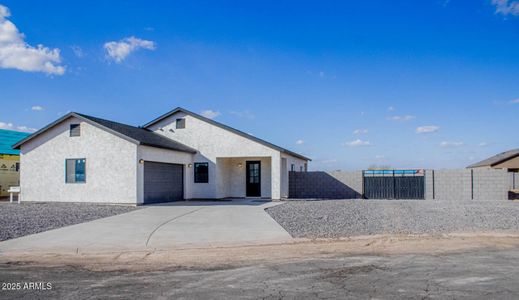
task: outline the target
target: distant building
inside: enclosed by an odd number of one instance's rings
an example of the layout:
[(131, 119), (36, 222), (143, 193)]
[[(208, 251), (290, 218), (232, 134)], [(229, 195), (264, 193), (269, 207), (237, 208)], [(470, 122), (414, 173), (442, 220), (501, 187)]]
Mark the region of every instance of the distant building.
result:
[(501, 153), (481, 161), (471, 165), (466, 168), (487, 168), (502, 169), (506, 169), (510, 172), (519, 172), (519, 148)]
[(19, 186), (19, 171), (20, 167), (19, 160), (19, 150), (12, 149), (12, 146), (29, 135), (28, 133), (0, 129), (0, 197), (6, 196), (8, 195), (7, 190), (12, 186)]

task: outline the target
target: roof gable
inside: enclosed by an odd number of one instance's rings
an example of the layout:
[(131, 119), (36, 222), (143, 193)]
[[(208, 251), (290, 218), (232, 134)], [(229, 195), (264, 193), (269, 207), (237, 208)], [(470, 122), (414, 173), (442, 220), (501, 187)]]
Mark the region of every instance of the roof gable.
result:
[(192, 153), (196, 153), (196, 150), (146, 129), (132, 126), (99, 118), (73, 112), (68, 114), (39, 130), (33, 134), (20, 141), (13, 146), (14, 149), (19, 149), (21, 145), (38, 136), (53, 127), (72, 117), (88, 123), (96, 127), (109, 132), (128, 141), (138, 145), (144, 145), (178, 151)]
[(493, 156), (479, 162), (470, 165), (466, 168), (472, 168), (488, 166), (493, 166), (508, 160), (516, 157), (519, 156), (519, 148), (517, 149), (513, 149)]
[(162, 115), (141, 127), (148, 128), (153, 125), (179, 112), (183, 112), (184, 114), (189, 115), (196, 118), (218, 127), (229, 131), (246, 138), (261, 144), (268, 147), (289, 155), (305, 160), (311, 161), (311, 159), (299, 154), (266, 141), (226, 125), (200, 115), (180, 107), (177, 107), (171, 111)]

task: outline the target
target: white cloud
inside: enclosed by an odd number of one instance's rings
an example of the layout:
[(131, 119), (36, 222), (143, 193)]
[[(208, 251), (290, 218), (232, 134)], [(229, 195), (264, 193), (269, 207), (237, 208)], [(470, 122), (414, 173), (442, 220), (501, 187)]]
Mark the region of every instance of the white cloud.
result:
[(356, 139), (356, 140), (349, 142), (344, 143), (344, 146), (351, 147), (358, 147), (369, 146), (373, 145), (368, 141), (365, 141), (360, 139)]
[(248, 110), (245, 110), (241, 111), (230, 111), (229, 114), (234, 115), (241, 118), (252, 119), (256, 118), (255, 117), (253, 113)]
[(37, 105), (34, 106), (33, 107), (32, 105), (31, 110), (36, 111), (41, 111), (45, 109), (41, 106)]
[(409, 115), (404, 115), (402, 116), (393, 116), (388, 118), (388, 120), (393, 121), (409, 121), (415, 119), (415, 116)]
[(297, 145), (301, 145), (305, 143), (305, 141), (301, 139), (297, 140), (296, 143)]
[(495, 10), (496, 15), (498, 13), (506, 16), (507, 15), (511, 14), (509, 15), (519, 16), (519, 1), (499, 0), (492, 0), (492, 5), (493, 3), (496, 7), (496, 12)]
[(0, 129), (12, 130), (17, 131), (27, 132), (31, 133), (36, 131), (36, 129), (34, 128), (30, 128), (26, 126), (16, 126), (12, 123), (10, 123), (0, 122)]
[(485, 147), (489, 145), (487, 142), (481, 142), (477, 145), (480, 147)]
[(368, 133), (368, 129), (355, 129), (353, 132), (353, 134), (364, 134)]
[(221, 115), (221, 113), (217, 111), (209, 110), (205, 110), (201, 112), (201, 114), (202, 116), (210, 119), (213, 119)]
[(419, 134), (428, 133), (432, 133), (436, 132), (441, 128), (438, 126), (433, 125), (430, 125), (426, 126), (421, 126), (416, 128), (416, 133), (421, 133)]
[(49, 74), (63, 75), (66, 68), (60, 65), (61, 61), (60, 52), (59, 48), (50, 49), (40, 44), (35, 47), (31, 46), (24, 41), (25, 36), (17, 28), (14, 23), (6, 19), (10, 15), (10, 11), (6, 6), (0, 5), (0, 68), (7, 69), (15, 69), (27, 72), (41, 72)]
[(464, 143), (462, 142), (456, 142), (442, 141), (440, 144), (441, 147), (446, 148), (451, 148), (460, 147), (464, 145)]
[(388, 109), (388, 111), (393, 111), (396, 109), (392, 106), (389, 106)]
[(81, 47), (77, 46), (78, 45), (74, 45), (72, 46), (71, 47), (71, 48), (75, 56), (79, 58), (83, 58), (85, 56), (84, 52)]
[(123, 39), (119, 41), (112, 41), (104, 43), (104, 48), (106, 51), (106, 56), (117, 63), (120, 63), (127, 58), (129, 54), (139, 49), (155, 50), (156, 48), (154, 41), (145, 40), (132, 36)]
[(383, 155), (377, 155), (376, 154), (375, 159), (380, 160), (384, 160), (385, 158), (385, 156)]
[(519, 104), (519, 98), (509, 101), (510, 104)]

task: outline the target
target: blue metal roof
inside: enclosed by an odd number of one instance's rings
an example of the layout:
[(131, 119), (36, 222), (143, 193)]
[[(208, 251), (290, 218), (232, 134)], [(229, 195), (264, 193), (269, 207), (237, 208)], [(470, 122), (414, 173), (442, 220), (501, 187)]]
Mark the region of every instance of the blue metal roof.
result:
[(419, 174), (423, 174), (423, 170), (419, 169), (415, 169), (411, 170), (412, 169), (409, 169), (405, 170), (366, 170), (365, 169), (364, 174), (369, 175), (383, 175), (387, 174), (402, 175), (408, 175)]
[(15, 131), (0, 129), (0, 154), (4, 154), (19, 155), (19, 150), (16, 150), (12, 149), (12, 146), (29, 135), (31, 135), (28, 133)]

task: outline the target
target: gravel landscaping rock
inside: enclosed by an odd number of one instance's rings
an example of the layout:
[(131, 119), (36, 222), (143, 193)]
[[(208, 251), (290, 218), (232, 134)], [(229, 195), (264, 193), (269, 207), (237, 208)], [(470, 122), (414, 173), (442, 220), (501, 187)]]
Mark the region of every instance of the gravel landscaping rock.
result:
[(0, 241), (45, 231), (61, 227), (85, 222), (128, 212), (137, 209), (138, 207), (95, 204), (75, 203), (23, 203), (19, 204), (15, 203), (2, 202), (0, 205)]
[(497, 231), (519, 233), (519, 203), (510, 201), (466, 201), (408, 200), (328, 200), (324, 201), (291, 201), (265, 210), (283, 227), (294, 237), (315, 238), (334, 238), (364, 235), (387, 234), (443, 234), (447, 233)]

